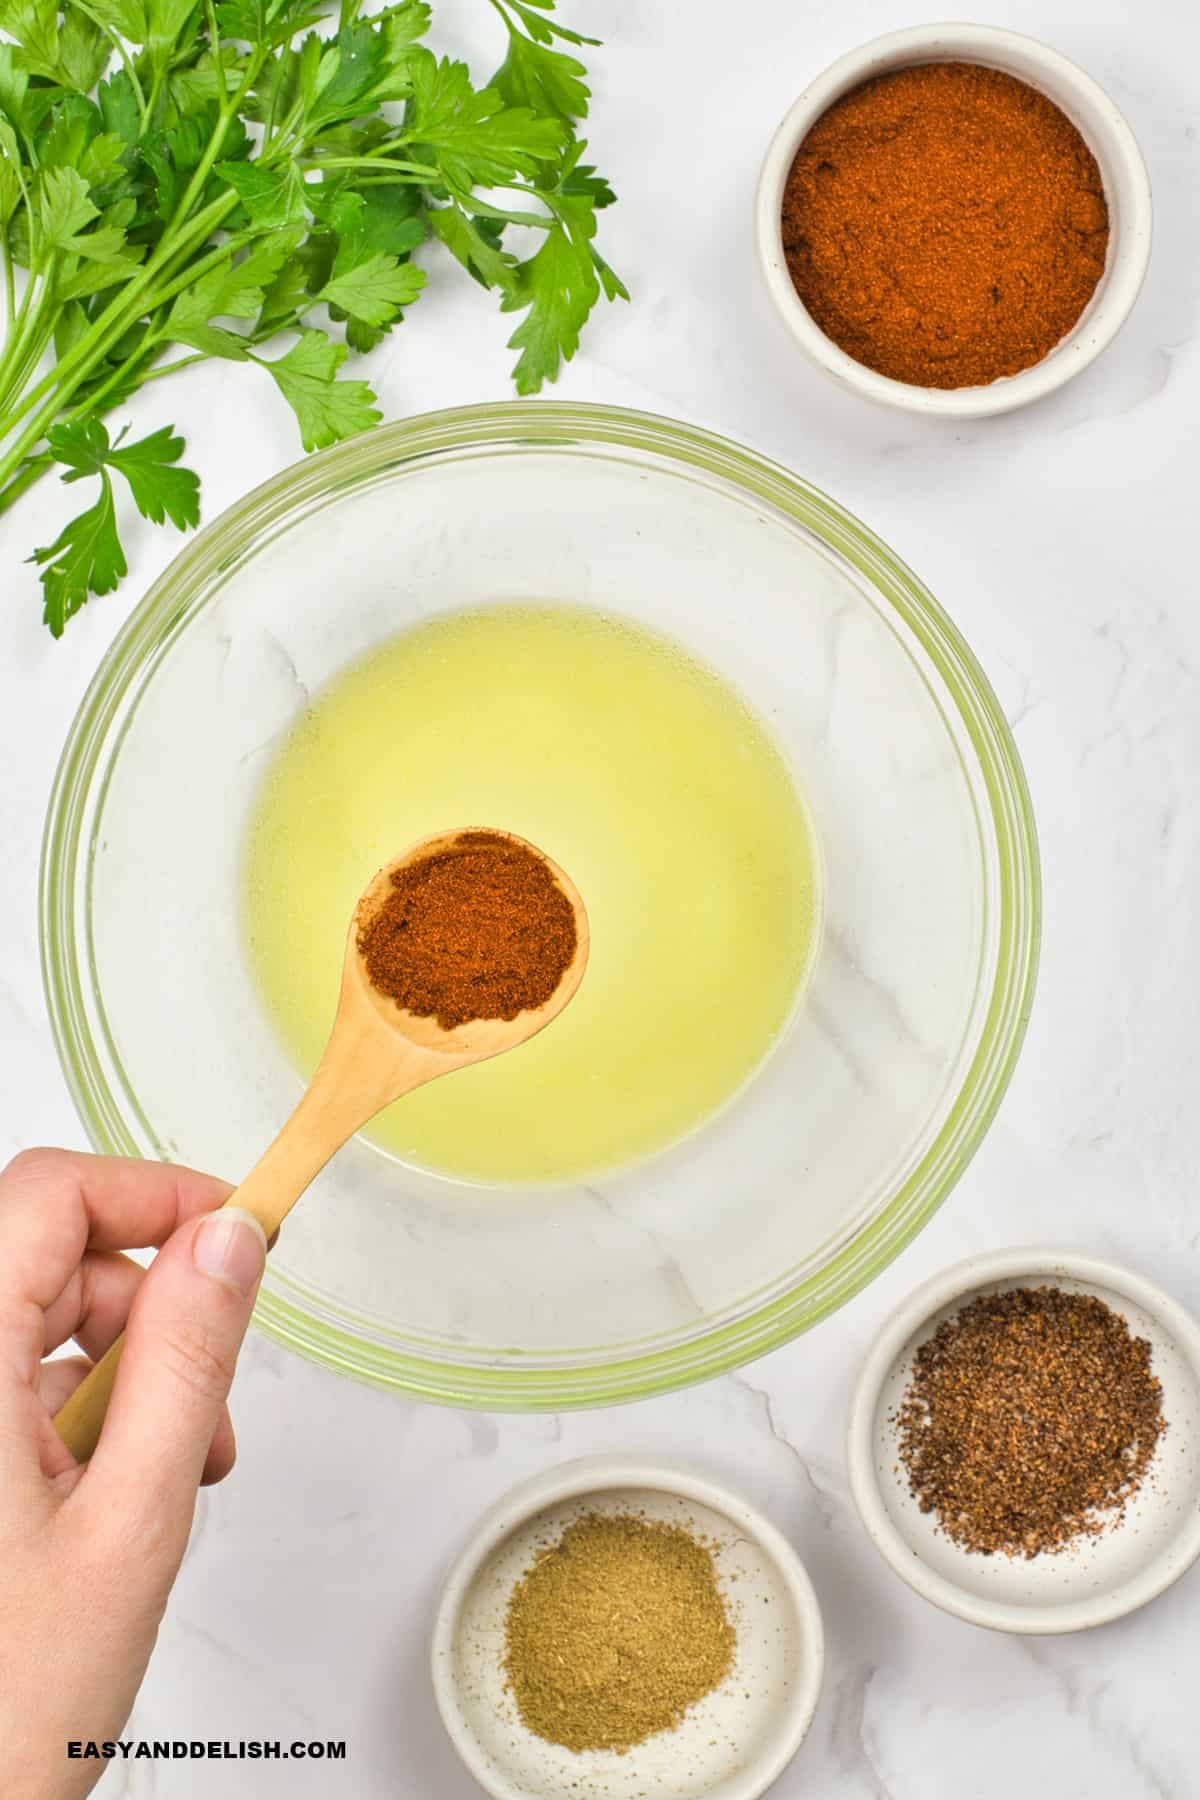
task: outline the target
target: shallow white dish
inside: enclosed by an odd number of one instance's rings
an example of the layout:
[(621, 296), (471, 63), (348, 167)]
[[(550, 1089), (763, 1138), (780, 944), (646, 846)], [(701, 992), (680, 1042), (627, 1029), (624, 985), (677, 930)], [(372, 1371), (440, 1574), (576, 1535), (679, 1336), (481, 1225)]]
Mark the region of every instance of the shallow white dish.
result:
[[(1151, 189), (1144, 161), (1130, 126), (1106, 93), (1072, 61), (1034, 39), (1002, 29), (962, 23), (921, 25), (881, 36), (842, 57), (804, 90), (786, 115), (766, 154), (757, 191), (756, 229), (760, 261), (774, 305), (794, 338), (814, 361), (845, 386), (870, 399), (921, 413), (962, 419), (1002, 413), (1046, 396), (1084, 369), (1112, 341), (1134, 305), (1145, 277), (1152, 239)], [(964, 61), (1002, 70), (1028, 83), (1056, 103), (1080, 131), (1099, 164), (1109, 209), (1110, 237), (1106, 270), (1076, 326), (1040, 363), (990, 384), (945, 390), (926, 388), (892, 379), (866, 367), (838, 347), (813, 321), (792, 283), (783, 251), (780, 222), (784, 189), (795, 155), (812, 126), (844, 93), (889, 70), (940, 61)]]
[[(847, 1447), (851, 1489), (868, 1533), (886, 1561), (914, 1590), (949, 1613), (991, 1629), (1033, 1634), (1065, 1633), (1098, 1626), (1142, 1607), (1179, 1578), (1200, 1554), (1200, 1326), (1180, 1305), (1146, 1279), (1114, 1264), (1057, 1250), (1015, 1249), (970, 1259), (937, 1276), (915, 1292), (891, 1319), (867, 1356), (852, 1399)], [(1029, 1560), (967, 1553), (938, 1531), (934, 1517), (921, 1512), (899, 1464), (893, 1417), (911, 1375), (914, 1353), (942, 1323), (980, 1293), (1051, 1284), (1067, 1292), (1094, 1294), (1124, 1318), (1133, 1334), (1152, 1343), (1154, 1372), (1162, 1384), (1166, 1425), (1142, 1490), (1129, 1501), (1123, 1519), (1098, 1537)]]
[[(439, 1711), (452, 1741), (473, 1777), (497, 1800), (553, 1800), (578, 1790), (623, 1800), (650, 1793), (684, 1800), (757, 1800), (793, 1758), (815, 1713), (823, 1671), (823, 1632), (816, 1598), (800, 1559), (782, 1535), (745, 1500), (698, 1474), (675, 1465), (599, 1457), (582, 1459), (545, 1472), (510, 1491), (484, 1516), (449, 1574), (437, 1609), (431, 1645), (432, 1678)], [(510, 1592), (543, 1542), (554, 1541), (571, 1520), (589, 1511), (634, 1512), (691, 1529), (715, 1542), (714, 1556), (738, 1639), (734, 1671), (722, 1686), (690, 1711), (679, 1727), (626, 1751), (575, 1753), (541, 1740), (521, 1724), (501, 1670), (504, 1619)]]

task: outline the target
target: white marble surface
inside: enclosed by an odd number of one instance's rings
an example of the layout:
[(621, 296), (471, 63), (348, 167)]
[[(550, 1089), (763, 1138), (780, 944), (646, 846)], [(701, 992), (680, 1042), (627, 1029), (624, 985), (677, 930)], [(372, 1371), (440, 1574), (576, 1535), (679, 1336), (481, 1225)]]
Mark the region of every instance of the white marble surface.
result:
[[(130, 1733), (148, 1736), (347, 1737), (347, 1765), (144, 1764), (106, 1779), (106, 1800), (271, 1800), (276, 1794), (466, 1800), (476, 1791), (443, 1740), (424, 1673), (425, 1637), (438, 1575), (475, 1515), (515, 1479), (574, 1454), (615, 1449), (683, 1456), (738, 1484), (791, 1535), (808, 1561), (827, 1619), (827, 1687), (812, 1734), (776, 1793), (862, 1800), (1005, 1800), (1016, 1791), (1092, 1800), (1183, 1800), (1200, 1793), (1195, 1748), (1197, 1573), (1137, 1617), (1084, 1638), (1029, 1643), (990, 1636), (941, 1617), (895, 1581), (866, 1542), (847, 1497), (841, 1439), (848, 1392), (862, 1348), (892, 1304), (928, 1273), (974, 1249), (1049, 1239), (1130, 1261), (1200, 1308), (1200, 1109), (1197, 1105), (1200, 849), (1200, 614), (1195, 606), (1195, 425), (1199, 395), (1200, 210), (1196, 202), (1200, 20), (1191, 1), (992, 0), (987, 20), (1036, 33), (1084, 63), (1128, 112), (1149, 159), (1158, 233), (1149, 282), (1132, 322), (1098, 366), (1041, 408), (957, 430), (886, 413), (843, 396), (797, 358), (769, 310), (752, 261), (751, 194), (766, 136), (803, 82), (851, 44), (915, 18), (895, 0), (695, 1), (578, 0), (570, 15), (610, 40), (595, 54), (594, 150), (623, 197), (605, 223), (606, 249), (636, 291), (635, 305), (599, 315), (560, 392), (658, 409), (713, 426), (783, 459), (860, 513), (930, 582), (980, 654), (1012, 719), (1033, 789), (1045, 857), (1046, 911), (1042, 981), (1025, 1054), (996, 1126), (950, 1203), (899, 1263), (813, 1335), (736, 1375), (683, 1395), (615, 1411), (558, 1418), (495, 1418), (426, 1408), (344, 1382), (252, 1339), (234, 1398), (243, 1453), (235, 1477), (201, 1501), (193, 1542)], [(80, 1142), (45, 1024), (34, 925), (41, 822), (58, 746), (99, 655), (172, 546), (167, 532), (131, 531), (133, 575), (119, 595), (95, 602), (58, 647), (41, 632), (36, 581), (21, 559), (54, 528), (61, 495), (43, 491), (0, 525), (0, 944), (0, 1155), (37, 1141)], [(390, 415), (506, 394), (505, 322), (439, 263), (436, 295), (375, 358), (372, 372)], [(175, 418), (204, 477), (207, 517), (295, 456), (290, 417), (252, 373), (191, 371), (134, 412), (147, 427)], [(483, 0), (437, 0), (443, 34), (491, 54)]]

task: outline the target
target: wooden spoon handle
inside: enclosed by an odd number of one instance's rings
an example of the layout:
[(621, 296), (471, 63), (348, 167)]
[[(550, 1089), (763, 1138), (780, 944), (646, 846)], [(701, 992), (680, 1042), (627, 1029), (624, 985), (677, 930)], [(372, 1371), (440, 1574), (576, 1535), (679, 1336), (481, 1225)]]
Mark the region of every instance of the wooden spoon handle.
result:
[(124, 1347), (125, 1335), (123, 1331), (99, 1361), (94, 1365), (55, 1416), (54, 1424), (64, 1443), (80, 1463), (89, 1460), (95, 1449), (106, 1414)]
[[(321, 1070), (289, 1121), (240, 1186), (226, 1200), (255, 1216), (269, 1239), (325, 1163), (366, 1121), (378, 1106), (352, 1093), (347, 1100)], [(62, 1440), (79, 1462), (87, 1461), (95, 1451), (112, 1394), (124, 1345), (124, 1332), (87, 1374), (53, 1419)]]
[[(60, 1437), (79, 1462), (87, 1461), (94, 1453), (109, 1406), (125, 1342), (124, 1331), (94, 1365), (55, 1416), (54, 1423)], [(301, 1179), (301, 1162), (278, 1154), (279, 1139), (241, 1186), (223, 1204), (236, 1204), (257, 1218), (268, 1238), (278, 1229), (278, 1224), (318, 1171), (314, 1169)], [(291, 1188), (275, 1184), (272, 1176), (290, 1174)]]
[[(225, 1203), (239, 1206), (257, 1219), (268, 1240), (329, 1159), (386, 1104), (474, 1058), (427, 1053), (382, 1024), (356, 968), (356, 930), (352, 924), (348, 941), (347, 966), (336, 1020), (324, 1056), (292, 1116), (252, 1170)], [(124, 1342), (123, 1333), (90, 1371), (54, 1419), (65, 1444), (80, 1462), (88, 1460), (95, 1450), (117, 1376)]]

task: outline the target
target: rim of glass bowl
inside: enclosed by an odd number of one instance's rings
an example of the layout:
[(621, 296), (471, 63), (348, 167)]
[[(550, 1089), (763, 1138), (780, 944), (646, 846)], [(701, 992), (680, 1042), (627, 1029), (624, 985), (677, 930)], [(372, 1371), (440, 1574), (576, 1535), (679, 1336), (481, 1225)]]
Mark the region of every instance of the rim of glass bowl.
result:
[(280, 527), (295, 510), (392, 467), (466, 450), (616, 447), (646, 452), (722, 479), (802, 525), (852, 565), (905, 621), (945, 682), (978, 759), (996, 838), (996, 970), (980, 1042), (940, 1132), (890, 1201), (825, 1266), (742, 1316), (675, 1343), (601, 1361), (565, 1358), (558, 1367), (521, 1367), (515, 1356), (491, 1367), (415, 1351), (362, 1326), (352, 1330), (294, 1304), (267, 1278), (254, 1316), (265, 1333), (328, 1368), (442, 1403), (511, 1410), (575, 1408), (641, 1398), (721, 1374), (787, 1342), (845, 1302), (895, 1258), (949, 1194), (987, 1131), (1015, 1066), (1033, 998), (1040, 934), (1040, 878), (1036, 833), (1026, 781), (1014, 741), (990, 684), (962, 636), (922, 583), (876, 536), (835, 502), (779, 465), (703, 429), (628, 409), (578, 403), (514, 401), (441, 411), (388, 425), (304, 460), (259, 487), (196, 536), (146, 594), (113, 641), (74, 719), (60, 761), (45, 823), (39, 903), (43, 976), (52, 1029), (68, 1088), (94, 1147), (105, 1153), (142, 1155), (91, 1027), (83, 983), (91, 965), (86, 895), (95, 830), (85, 834), (96, 775), (104, 788), (112, 725), (132, 703), (160, 656), (211, 592), (212, 577)]

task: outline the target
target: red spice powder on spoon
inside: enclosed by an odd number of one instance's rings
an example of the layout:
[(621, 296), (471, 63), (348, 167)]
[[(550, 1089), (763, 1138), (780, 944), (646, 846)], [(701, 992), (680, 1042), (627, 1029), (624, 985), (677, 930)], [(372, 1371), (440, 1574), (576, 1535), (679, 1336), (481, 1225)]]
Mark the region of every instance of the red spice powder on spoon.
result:
[(515, 1019), (520, 1012), (541, 1007), (551, 998), (577, 952), (575, 911), (548, 864), (529, 847), (501, 832), (478, 830), (459, 833), (451, 845), (395, 870), (386, 900), (360, 930), (357, 941), (372, 985), (402, 1008), (420, 1017), (433, 1017), (446, 1030), (476, 1019)]

